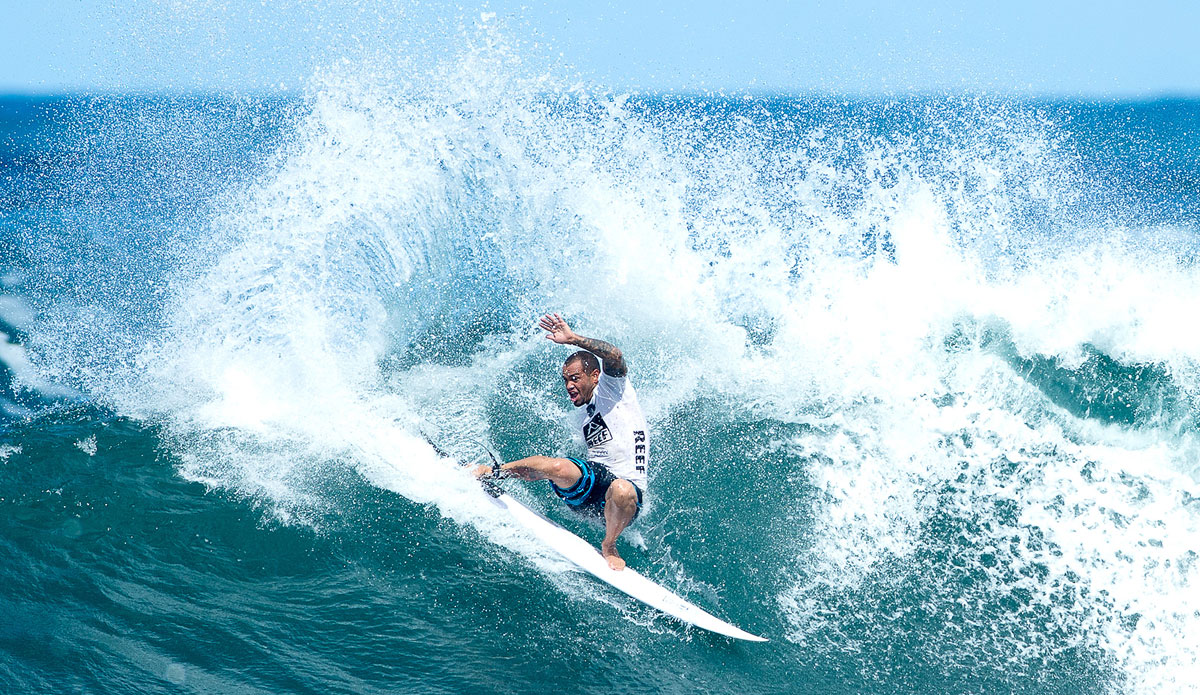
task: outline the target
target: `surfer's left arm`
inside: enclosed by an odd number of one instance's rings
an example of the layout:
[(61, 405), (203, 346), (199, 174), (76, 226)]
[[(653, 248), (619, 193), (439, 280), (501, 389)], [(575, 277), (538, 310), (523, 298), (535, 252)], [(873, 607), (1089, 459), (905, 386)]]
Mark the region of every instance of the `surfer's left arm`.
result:
[(628, 369), (620, 349), (610, 343), (598, 339), (581, 336), (572, 331), (558, 313), (544, 315), (539, 322), (539, 326), (548, 332), (546, 338), (560, 344), (573, 345), (592, 353), (601, 359), (604, 373), (611, 377), (620, 378), (627, 376)]

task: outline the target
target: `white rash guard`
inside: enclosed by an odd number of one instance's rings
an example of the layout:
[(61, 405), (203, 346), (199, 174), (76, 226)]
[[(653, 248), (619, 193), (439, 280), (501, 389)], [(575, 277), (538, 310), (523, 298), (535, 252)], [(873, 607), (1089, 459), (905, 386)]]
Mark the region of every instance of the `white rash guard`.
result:
[(578, 419), (587, 448), (587, 459), (604, 465), (616, 476), (630, 481), (645, 493), (649, 452), (648, 428), (634, 389), (627, 377), (611, 377), (602, 371), (591, 401), (579, 409)]

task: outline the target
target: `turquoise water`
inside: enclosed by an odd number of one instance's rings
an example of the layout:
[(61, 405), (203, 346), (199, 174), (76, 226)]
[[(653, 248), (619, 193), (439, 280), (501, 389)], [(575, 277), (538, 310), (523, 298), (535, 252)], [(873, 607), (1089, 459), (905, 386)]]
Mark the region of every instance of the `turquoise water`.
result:
[[(298, 97), (4, 97), (0, 99), (0, 586), (0, 678), (6, 692), (672, 692), (999, 693), (1187, 692), (1197, 683), (1197, 478), (1197, 233), (1200, 222), (1200, 101), (1124, 103), (935, 98), (844, 100), (786, 95), (753, 98), (613, 97), (532, 79), (472, 53), (424, 74), (339, 74)], [(655, 437), (649, 504), (622, 552), (636, 569), (771, 643), (741, 644), (677, 624), (575, 572), (493, 511), (468, 477), (423, 442), (427, 434), (466, 461), (485, 443), (505, 457), (576, 453), (556, 369), (565, 353), (534, 331), (536, 316), (551, 309), (624, 349)], [(602, 533), (556, 506), (545, 486), (512, 484), (516, 495), (594, 542)]]

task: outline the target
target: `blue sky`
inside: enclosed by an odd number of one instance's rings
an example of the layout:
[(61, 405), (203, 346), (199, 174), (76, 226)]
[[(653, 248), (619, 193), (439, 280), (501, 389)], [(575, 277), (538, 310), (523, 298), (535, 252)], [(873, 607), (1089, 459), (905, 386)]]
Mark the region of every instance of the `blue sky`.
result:
[(412, 0), (110, 0), (0, 0), (0, 92), (18, 92), (299, 89), (315, 69), (377, 53), (402, 53), (418, 61), (455, 48), (461, 26), (479, 20), (481, 10), (495, 13), (507, 34), (522, 42), (522, 55), (530, 65), (557, 60), (571, 66), (582, 80), (616, 91), (775, 91), (866, 95), (948, 91), (1104, 97), (1200, 96), (1199, 2), (1189, 0), (1132, 2), (1027, 0), (960, 2), (917, 0), (910, 2), (708, 2), (495, 0), (489, 3), (431, 3)]

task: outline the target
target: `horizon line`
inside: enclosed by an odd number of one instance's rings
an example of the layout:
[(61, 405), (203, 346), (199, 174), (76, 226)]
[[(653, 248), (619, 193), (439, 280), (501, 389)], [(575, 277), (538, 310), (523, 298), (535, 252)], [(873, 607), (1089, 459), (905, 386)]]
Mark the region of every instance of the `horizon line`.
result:
[[(614, 96), (667, 98), (743, 99), (795, 98), (844, 99), (863, 101), (922, 99), (968, 99), (973, 98), (1024, 101), (1075, 101), (1109, 103), (1146, 103), (1180, 101), (1200, 101), (1200, 91), (1168, 90), (1147, 93), (1039, 92), (977, 90), (915, 90), (891, 92), (768, 89), (759, 87), (738, 89), (592, 89), (591, 97)], [(304, 99), (308, 89), (223, 89), (219, 88), (151, 89), (120, 90), (95, 88), (75, 89), (30, 89), (26, 86), (0, 85), (0, 98), (52, 99), (59, 98), (196, 98)]]

